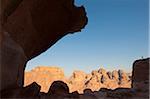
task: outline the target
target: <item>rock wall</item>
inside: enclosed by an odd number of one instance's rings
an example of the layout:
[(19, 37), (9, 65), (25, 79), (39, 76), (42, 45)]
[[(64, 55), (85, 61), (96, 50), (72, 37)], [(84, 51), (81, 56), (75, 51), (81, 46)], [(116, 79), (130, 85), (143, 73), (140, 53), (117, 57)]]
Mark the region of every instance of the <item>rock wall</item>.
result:
[(10, 15), (7, 17), (7, 21), (4, 23), (3, 27), (10, 35), (14, 40), (16, 42), (22, 47), (28, 59), (30, 59), (38, 55), (46, 50), (54, 44), (61, 38), (67, 34), (69, 33), (73, 33), (81, 30), (87, 23), (87, 19), (84, 7), (76, 7), (74, 4), (74, 0), (58, 0), (60, 1), (52, 0), (23, 0), (18, 6), (16, 10)]
[(27, 61), (37, 56), (48, 49), (64, 36), (68, 34), (80, 31), (84, 28), (87, 23), (87, 18), (84, 6), (78, 7), (77, 8), (74, 4), (74, 0), (19, 0), (0, 0), (1, 5), (2, 5), (0, 9), (0, 66), (1, 70), (0, 85), (0, 91), (4, 93), (7, 89), (14, 88), (22, 88), (24, 84), (23, 85), (24, 77), (24, 72)]
[(132, 82), (132, 86), (133, 88), (142, 92), (145, 92), (145, 94), (149, 92), (149, 70), (150, 62), (150, 58), (146, 58), (148, 59), (143, 59), (135, 61), (133, 64), (133, 70), (132, 75), (133, 73), (132, 78), (133, 78)]

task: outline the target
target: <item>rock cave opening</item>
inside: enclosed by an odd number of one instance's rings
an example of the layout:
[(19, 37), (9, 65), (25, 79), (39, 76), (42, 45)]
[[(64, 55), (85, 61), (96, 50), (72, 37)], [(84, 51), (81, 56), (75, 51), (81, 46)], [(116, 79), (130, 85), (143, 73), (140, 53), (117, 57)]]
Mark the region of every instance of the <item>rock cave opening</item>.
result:
[[(110, 5), (114, 2), (89, 1), (90, 6), (91, 4), (91, 9), (83, 6), (74, 6), (74, 0), (14, 0), (1, 0), (2, 5), (2, 9), (0, 9), (0, 20), (1, 24), (0, 33), (0, 64), (1, 70), (0, 81), (0, 94), (1, 98), (21, 98), (28, 99), (26, 98), (37, 99), (67, 99), (65, 98), (74, 99), (111, 99), (115, 98), (124, 99), (130, 98), (131, 99), (149, 99), (149, 64), (150, 60), (149, 58), (136, 60), (137, 61), (132, 62), (132, 77), (127, 75), (124, 71), (121, 70), (109, 72), (102, 68), (95, 69), (88, 74), (82, 71), (74, 71), (69, 79), (65, 79), (65, 75), (63, 70), (57, 67), (38, 67), (32, 70), (25, 73), (26, 63), (30, 60), (44, 52), (53, 45), (67, 34), (71, 34), (76, 35), (67, 38), (75, 41), (69, 42), (68, 46), (69, 50), (63, 50), (67, 53), (58, 53), (59, 57), (63, 54), (65, 55), (59, 59), (63, 61), (65, 60), (64, 56), (70, 55), (66, 62), (75, 61), (76, 63), (89, 62), (93, 59), (93, 63), (96, 63), (96, 59), (101, 59), (101, 63), (103, 59), (109, 59), (113, 61), (118, 60), (119, 63), (122, 57), (113, 57), (117, 55), (119, 49), (119, 53), (124, 53), (129, 51), (131, 49), (129, 47), (118, 47), (122, 45), (130, 45), (132, 50), (132, 43), (122, 42), (121, 41), (131, 40), (135, 35), (130, 33), (135, 30), (130, 29), (132, 28), (138, 30), (135, 32), (141, 36), (138, 37), (146, 37), (138, 32), (140, 28), (134, 27), (135, 25), (120, 25), (120, 22), (124, 24), (127, 20), (124, 20), (125, 17), (120, 18), (116, 9), (112, 9), (120, 2), (116, 2), (112, 5)], [(120, 26), (124, 26), (130, 30), (129, 34), (132, 35), (127, 36), (126, 31), (123, 32)], [(90, 65), (85, 64), (88, 71), (92, 67), (97, 65), (95, 64), (91, 64)], [(86, 26), (87, 28), (91, 27), (91, 29), (85, 29), (84, 33), (79, 33), (75, 34), (74, 32), (80, 32)], [(82, 69), (82, 64), (75, 64), (75, 67)], [(120, 10), (119, 14), (124, 14), (135, 9), (122, 12)], [(128, 86), (129, 82), (132, 88), (124, 88), (124, 86)], [(100, 50), (105, 52), (100, 54), (95, 50)], [(110, 9), (116, 14), (112, 15)], [(136, 24), (142, 26), (140, 22), (137, 22)], [(106, 38), (111, 40), (108, 42), (106, 42)], [(27, 86), (24, 86), (24, 79), (26, 84), (27, 82)], [(115, 20), (116, 16), (120, 21)], [(97, 46), (98, 41), (101, 46)], [(82, 52), (79, 53), (77, 52), (82, 49)], [(85, 56), (87, 60), (82, 60)], [(67, 65), (73, 69), (74, 69), (71, 65)], [(110, 87), (114, 87), (114, 90), (110, 89)], [(97, 25), (93, 26), (91, 25), (97, 23)], [(138, 39), (133, 41), (137, 43)], [(117, 37), (122, 34), (121, 38)], [(102, 7), (99, 11), (98, 7), (99, 7)], [(52, 56), (55, 52), (51, 52)], [(56, 61), (58, 64), (58, 56)], [(102, 64), (106, 64), (107, 60)], [(45, 90), (46, 88), (46, 92), (42, 91), (40, 90)], [(131, 17), (131, 20), (136, 19)], [(75, 39), (70, 38), (75, 36)], [(129, 53), (132, 57), (132, 52)], [(108, 56), (105, 55), (107, 51)], [(127, 7), (122, 5), (121, 7)], [(96, 14), (99, 17), (95, 17)], [(127, 21), (132, 23), (133, 21)], [(107, 23), (113, 23), (109, 25)], [(100, 43), (99, 40), (103, 40)], [(66, 41), (64, 45), (67, 45)], [(134, 49), (133, 52), (137, 52)], [(53, 61), (51, 59), (47, 61)], [(138, 17), (135, 13), (136, 18)], [(114, 32), (111, 34), (107, 33)], [(113, 7), (111, 8), (106, 8), (108, 7)], [(97, 13), (100, 11), (102, 13)], [(102, 26), (107, 26), (105, 28)], [(121, 50), (124, 48), (126, 50)], [(146, 50), (141, 51), (146, 52)], [(88, 13), (86, 12), (87, 8)], [(110, 46), (105, 47), (106, 45)], [(135, 48), (140, 49), (134, 46)], [(118, 25), (114, 25), (114, 23)], [(95, 31), (99, 30), (99, 32)], [(146, 49), (146, 47), (142, 48)], [(98, 19), (95, 21), (93, 20)], [(40, 85), (43, 84), (44, 86)]]

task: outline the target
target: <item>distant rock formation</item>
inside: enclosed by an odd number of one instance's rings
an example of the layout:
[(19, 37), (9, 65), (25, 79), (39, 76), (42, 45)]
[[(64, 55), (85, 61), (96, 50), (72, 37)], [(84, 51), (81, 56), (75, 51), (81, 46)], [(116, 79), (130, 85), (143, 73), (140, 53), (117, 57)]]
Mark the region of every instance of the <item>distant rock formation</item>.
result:
[(64, 73), (62, 69), (57, 67), (46, 67), (42, 66), (44, 67), (38, 67), (28, 72), (25, 72), (25, 79), (24, 81), (25, 85), (28, 85), (32, 83), (33, 82), (37, 82), (40, 86), (41, 84), (41, 91), (46, 91), (44, 92), (48, 91), (49, 88), (53, 81), (58, 80), (58, 79), (61, 80), (65, 80), (64, 77)]
[(32, 70), (28, 72), (25, 72), (25, 86), (30, 84), (31, 83), (35, 81), (36, 82), (40, 85), (41, 85), (41, 91), (43, 92), (47, 92), (50, 86), (53, 81), (59, 80), (63, 81), (69, 86), (70, 92), (78, 91), (80, 93), (84, 93), (82, 92), (86, 89), (90, 89), (93, 91), (97, 91), (101, 88), (115, 89), (120, 87), (129, 88), (131, 87), (131, 80), (129, 76), (124, 71), (120, 70), (115, 70), (111, 72), (109, 70), (108, 73), (105, 69), (101, 68), (98, 70), (94, 70), (89, 74), (87, 74), (82, 71), (74, 71), (70, 78), (66, 78), (64, 75), (64, 73), (62, 69), (58, 67), (45, 67), (39, 66), (41, 67), (37, 67)]
[[(40, 86), (40, 85), (35, 82), (25, 87), (21, 88), (11, 88), (8, 90), (4, 90), (1, 92), (2, 98), (11, 98), (36, 99), (149, 99), (149, 79), (147, 75), (143, 75), (148, 73), (149, 76), (149, 65), (150, 59), (148, 58), (149, 59), (144, 59), (135, 61), (133, 65), (132, 84), (132, 88), (117, 88), (113, 90), (112, 89), (104, 88), (100, 88), (100, 90), (94, 91), (93, 90), (89, 88), (85, 88), (83, 91), (83, 94), (81, 94), (77, 91), (71, 92), (69, 92), (70, 89), (68, 83), (65, 82), (60, 80), (54, 81), (49, 88), (49, 90), (46, 94), (45, 92), (40, 92), (41, 87)], [(67, 79), (66, 81), (74, 80), (75, 81), (80, 84), (76, 84), (78, 85), (82, 84), (82, 80), (94, 82), (94, 84), (98, 82), (103, 83), (108, 80), (108, 81), (112, 78), (111, 81), (114, 77), (115, 80), (118, 76), (119, 79), (117, 81), (119, 82), (128, 80), (128, 76), (132, 76), (129, 73), (127, 77), (126, 77), (124, 72), (121, 70), (110, 72), (99, 72), (96, 70), (95, 70), (91, 72), (93, 73), (87, 74), (83, 73), (85, 72), (79, 71), (75, 71), (72, 75), (69, 80)], [(98, 79), (97, 81), (97, 77), (99, 77), (97, 73), (105, 75), (107, 79), (101, 82), (101, 78), (100, 80)], [(42, 71), (45, 69), (40, 69), (41, 67), (37, 69), (34, 70), (37, 72)], [(57, 70), (59, 71), (61, 70), (53, 66), (53, 71)], [(117, 75), (112, 77), (111, 76), (111, 74), (113, 75), (113, 72), (115, 75)], [(104, 71), (104, 69), (100, 69), (100, 71)], [(57, 77), (60, 78), (64, 76), (59, 76)], [(108, 74), (108, 78), (106, 75), (104, 74)], [(61, 71), (60, 74), (61, 75), (62, 75)], [(52, 70), (47, 70), (50, 71)], [(140, 75), (137, 74), (139, 73)], [(80, 79), (77, 78), (79, 77)]]

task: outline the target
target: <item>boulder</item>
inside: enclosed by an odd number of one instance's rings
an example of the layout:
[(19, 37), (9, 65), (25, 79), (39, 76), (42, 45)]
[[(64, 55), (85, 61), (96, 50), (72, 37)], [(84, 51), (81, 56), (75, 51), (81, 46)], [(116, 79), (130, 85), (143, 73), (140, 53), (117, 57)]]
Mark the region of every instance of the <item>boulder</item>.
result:
[(30, 97), (37, 97), (38, 96), (40, 92), (41, 86), (39, 85), (35, 82), (33, 82), (33, 83), (23, 88), (23, 90), (22, 95), (19, 96)]
[(83, 93), (84, 91), (84, 94), (93, 94), (93, 91), (90, 89), (84, 89)]
[(70, 98), (73, 98), (78, 99), (79, 98), (79, 94), (78, 91), (73, 91), (75, 92), (70, 93)]
[(50, 88), (48, 92), (48, 94), (53, 95), (57, 95), (62, 96), (60, 95), (64, 96), (69, 94), (69, 88), (66, 83), (65, 83), (61, 81), (54, 81), (50, 87)]

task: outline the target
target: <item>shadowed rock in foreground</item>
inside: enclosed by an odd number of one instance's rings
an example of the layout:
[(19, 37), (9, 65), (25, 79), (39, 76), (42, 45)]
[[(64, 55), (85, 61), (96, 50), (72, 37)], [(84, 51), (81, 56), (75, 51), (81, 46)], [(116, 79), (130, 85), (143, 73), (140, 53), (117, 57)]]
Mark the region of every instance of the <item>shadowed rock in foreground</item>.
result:
[(84, 28), (87, 23), (87, 18), (84, 6), (78, 7), (74, 5), (74, 0), (0, 0), (2, 7), (2, 9), (0, 9), (0, 71), (0, 91), (2, 92), (7, 90), (8, 89), (18, 89), (23, 87), (24, 83), (24, 72), (26, 65), (27, 61), (37, 56), (48, 49), (64, 36), (68, 34), (80, 31)]
[[(86, 14), (84, 7), (76, 7), (74, 4), (74, 0), (1, 0), (2, 9), (0, 9), (0, 25), (0, 74), (1, 72), (0, 79), (0, 94), (1, 98), (20, 98), (29, 99), (27, 98), (36, 99), (64, 99), (68, 98), (74, 99), (78, 98), (79, 99), (99, 99), (103, 98), (108, 99), (115, 98), (126, 99), (133, 98), (140, 99), (145, 98), (143, 99), (148, 99), (149, 85), (149, 81), (147, 76), (149, 75), (149, 59), (140, 60), (135, 62), (133, 70), (133, 88), (129, 89), (117, 89), (113, 91), (109, 89), (101, 89), (102, 91), (93, 92), (89, 89), (84, 91), (86, 94), (78, 94), (78, 92), (67, 93), (66, 84), (59, 83), (53, 84), (56, 86), (49, 90), (59, 90), (61, 91), (58, 93), (54, 91), (54, 94), (48, 93), (44, 93), (40, 92), (40, 86), (35, 82), (23, 88), (24, 82), (24, 72), (27, 61), (37, 56), (48, 49), (64, 36), (70, 33), (81, 31), (82, 27), (83, 29), (87, 23), (87, 19)], [(102, 83), (105, 83), (106, 78), (104, 75), (102, 78)], [(120, 70), (120, 74), (124, 74), (121, 72)], [(144, 87), (146, 89), (140, 89)], [(107, 73), (110, 75), (112, 73)], [(61, 90), (59, 88), (61, 85)], [(64, 94), (60, 94), (61, 92)], [(95, 72), (92, 73), (95, 74)], [(103, 71), (98, 71), (101, 72)]]

